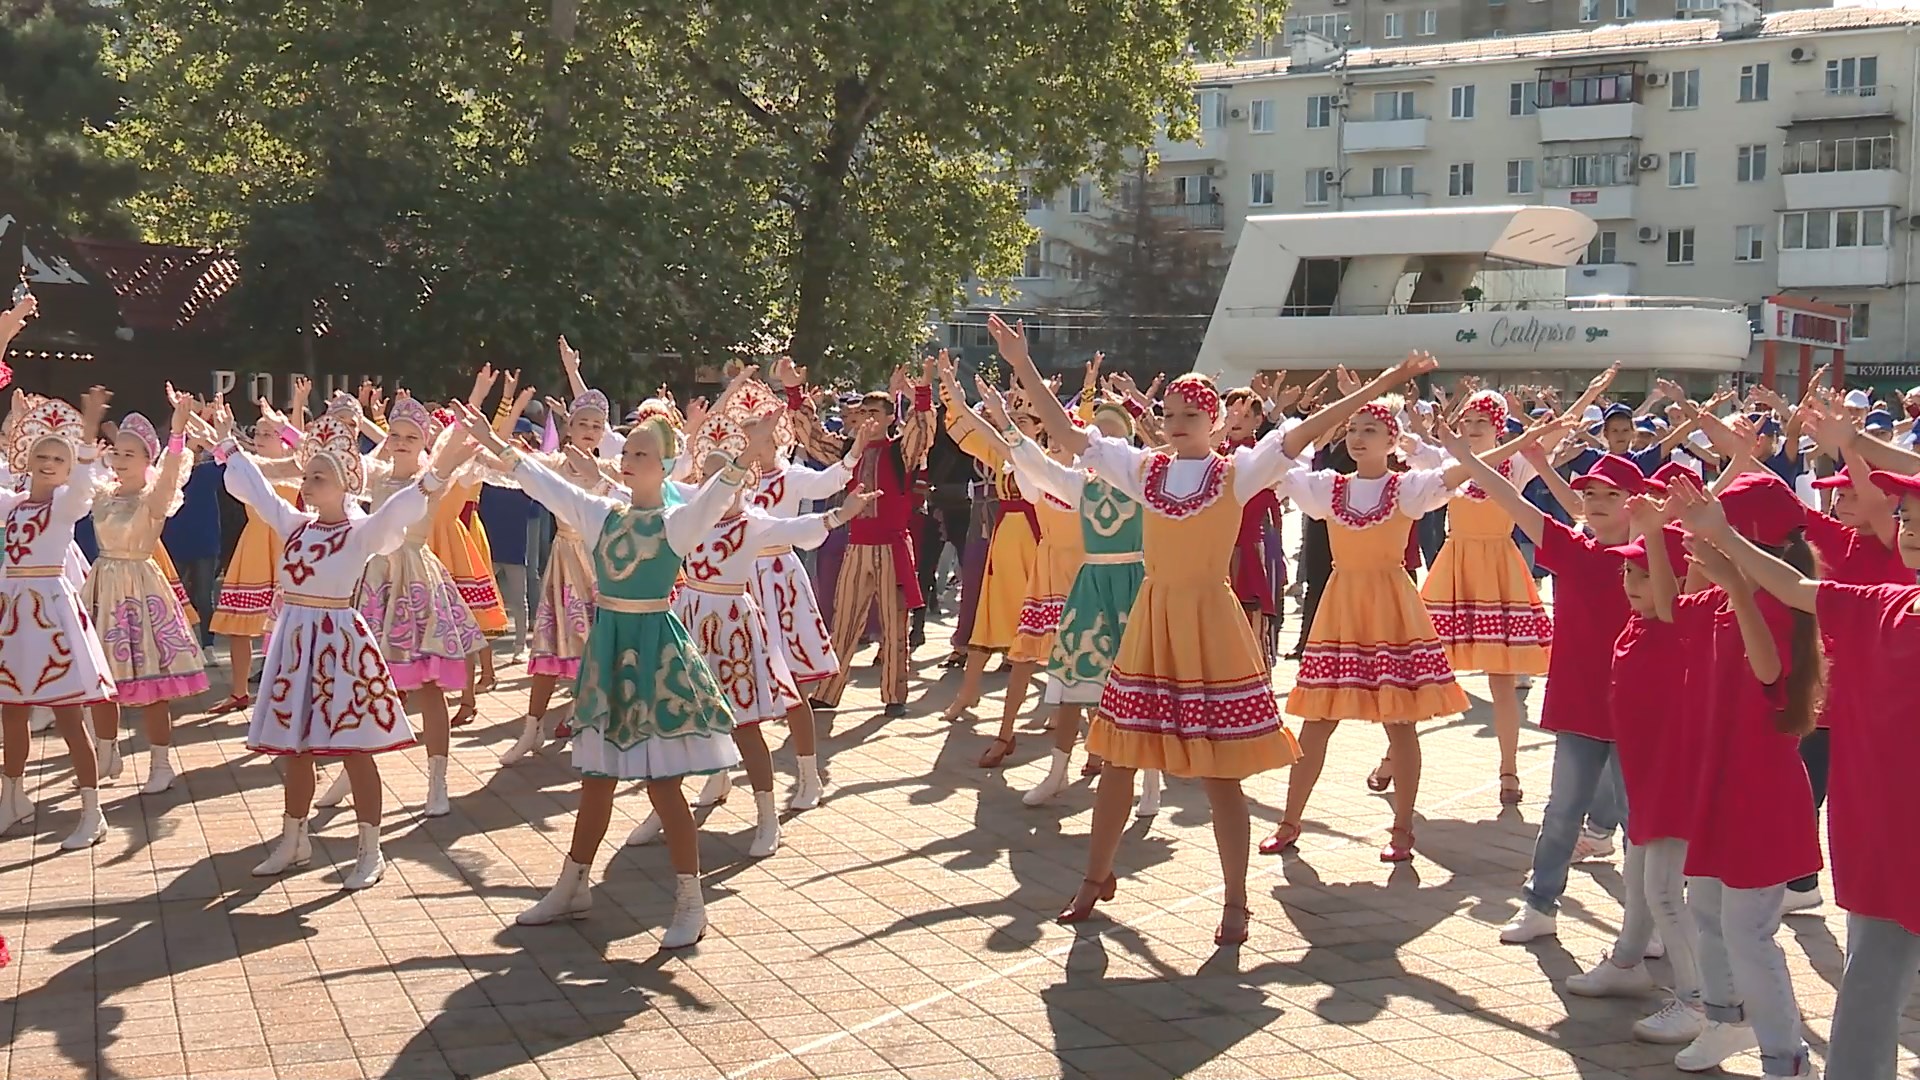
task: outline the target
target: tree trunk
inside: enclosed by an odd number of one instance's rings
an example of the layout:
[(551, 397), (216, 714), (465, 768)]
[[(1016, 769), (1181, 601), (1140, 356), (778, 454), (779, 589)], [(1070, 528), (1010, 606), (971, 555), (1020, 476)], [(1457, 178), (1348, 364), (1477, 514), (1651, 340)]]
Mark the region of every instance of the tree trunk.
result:
[(570, 124), (570, 88), (564, 76), (566, 55), (576, 38), (580, 0), (550, 0), (548, 36), (544, 53), (544, 71), (548, 94), (546, 113), (549, 137), (558, 140)]
[(793, 338), (789, 352), (797, 365), (811, 368), (822, 376), (826, 370), (822, 363), (830, 346), (828, 300), (835, 276), (833, 245), (836, 241), (833, 219), (838, 216), (838, 192), (816, 191), (795, 214), (799, 242), (796, 259), (797, 297)]

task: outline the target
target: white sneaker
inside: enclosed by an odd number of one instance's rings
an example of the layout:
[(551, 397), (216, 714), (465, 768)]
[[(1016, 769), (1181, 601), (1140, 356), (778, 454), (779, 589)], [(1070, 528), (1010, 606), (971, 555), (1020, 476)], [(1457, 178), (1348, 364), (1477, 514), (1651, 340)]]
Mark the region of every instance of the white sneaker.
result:
[(325, 791), (315, 801), (315, 805), (322, 808), (330, 808), (339, 806), (351, 792), (351, 782), (346, 769), (342, 766)]
[(1706, 1020), (1699, 1035), (1676, 1055), (1675, 1066), (1682, 1071), (1701, 1072), (1716, 1068), (1728, 1058), (1758, 1048), (1757, 1038), (1749, 1025)]
[(701, 884), (698, 875), (682, 874), (677, 876), (676, 901), (673, 920), (661, 937), (661, 949), (677, 949), (692, 946), (704, 937), (707, 927)]
[(291, 867), (304, 867), (311, 863), (312, 855), (307, 820), (284, 816), (282, 837), (267, 859), (252, 869), (252, 876), (276, 876)]
[(1820, 1080), (1820, 1074), (1809, 1058), (1803, 1057), (1799, 1062), (1794, 1072), (1787, 1074), (1780, 1074), (1769, 1071), (1763, 1074), (1762, 1080)]
[(1141, 771), (1142, 790), (1133, 815), (1138, 818), (1146, 818), (1156, 816), (1160, 810), (1163, 781), (1161, 770), (1147, 769)]
[(37, 734), (44, 732), (53, 727), (55, 723), (55, 717), (51, 710), (43, 707), (34, 707), (30, 713), (29, 727), (30, 733)]
[(142, 795), (157, 795), (170, 789), (176, 777), (171, 758), (171, 748), (167, 746), (152, 746), (149, 753), (149, 777), (142, 789)]
[(1667, 949), (1657, 930), (1649, 936), (1648, 944), (1643, 951), (1643, 958), (1648, 959), (1663, 959), (1666, 955)]
[(81, 817), (74, 830), (61, 844), (62, 850), (73, 851), (90, 847), (104, 839), (107, 833), (107, 827), (99, 805), (97, 788), (82, 788), (80, 792), (82, 807)]
[(117, 779), (123, 774), (124, 764), (117, 738), (95, 738), (95, 745), (97, 776), (102, 784), (111, 779)]
[(587, 866), (568, 859), (556, 883), (542, 900), (516, 917), (516, 924), (530, 926), (545, 925), (563, 917), (582, 919), (588, 915), (592, 901)]
[(1542, 937), (1555, 936), (1557, 932), (1557, 919), (1555, 915), (1540, 912), (1524, 902), (1520, 909), (1499, 931), (1499, 941), (1508, 944), (1524, 944)]
[(35, 805), (25, 791), (23, 780), (11, 777), (0, 777), (0, 833), (4, 833), (17, 824), (31, 821), (35, 812)]
[(658, 813), (651, 813), (631, 831), (624, 842), (625, 846), (643, 846), (652, 843), (660, 837), (664, 829)]
[(1516, 677), (1515, 683), (1516, 689), (1531, 689), (1534, 685), (1534, 676), (1530, 674), (1521, 674)]
[(516, 742), (506, 751), (499, 756), (501, 766), (511, 766), (539, 749), (543, 742), (542, 720), (531, 715), (523, 716), (523, 730)]
[(797, 755), (798, 780), (788, 808), (794, 811), (808, 810), (817, 807), (824, 794), (823, 784), (819, 775), (817, 765), (817, 757), (813, 755)]
[(1783, 915), (1810, 911), (1821, 906), (1823, 899), (1820, 889), (1817, 887), (1810, 890), (1802, 891), (1786, 890), (1782, 908)]
[(1693, 1042), (1704, 1029), (1706, 1022), (1703, 1010), (1673, 998), (1659, 1012), (1635, 1022), (1633, 1032), (1635, 1039), (1655, 1044), (1682, 1045)]
[(1024, 795), (1022, 799), (1024, 805), (1032, 807), (1042, 805), (1052, 799), (1069, 786), (1068, 768), (1071, 756), (1070, 752), (1055, 748), (1052, 753), (1049, 771), (1042, 781)]
[(1568, 977), (1564, 985), (1570, 993), (1585, 997), (1639, 996), (1654, 990), (1654, 983), (1644, 963), (1637, 963), (1631, 967), (1622, 967), (1614, 963), (1610, 957), (1603, 957), (1591, 970)]
[(728, 771), (724, 770), (709, 775), (704, 783), (694, 804), (697, 807), (707, 807), (721, 804), (725, 802), (731, 790), (731, 778)]
[(771, 855), (779, 848), (781, 837), (781, 825), (773, 793), (755, 791), (754, 795), (757, 813), (757, 826), (755, 836), (749, 850), (750, 857), (763, 858)]
[(1611, 835), (1591, 833), (1583, 828), (1572, 855), (1571, 861), (1577, 863), (1611, 857), (1615, 851), (1615, 845)]
[(429, 789), (423, 812), (424, 816), (431, 818), (445, 816), (451, 813), (447, 781), (448, 758), (444, 756), (429, 756)]
[(367, 888), (379, 882), (383, 877), (385, 864), (380, 845), (379, 827), (374, 824), (361, 823), (358, 827), (358, 851), (355, 867), (342, 884), (345, 889), (358, 890)]

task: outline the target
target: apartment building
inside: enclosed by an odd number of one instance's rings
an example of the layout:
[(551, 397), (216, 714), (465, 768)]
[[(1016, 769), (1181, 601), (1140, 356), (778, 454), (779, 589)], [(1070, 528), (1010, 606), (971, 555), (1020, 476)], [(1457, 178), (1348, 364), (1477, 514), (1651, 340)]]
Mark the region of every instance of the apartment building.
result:
[[(1191, 228), (1214, 231), (1231, 248), (1248, 216), (1352, 209), (1545, 204), (1578, 208), (1600, 228), (1582, 264), (1565, 272), (1567, 294), (1714, 297), (1757, 307), (1764, 296), (1785, 293), (1845, 306), (1853, 313), (1847, 364), (1855, 381), (1920, 382), (1920, 330), (1913, 307), (1916, 160), (1912, 124), (1920, 85), (1920, 9), (1826, 8), (1772, 13), (1729, 10), (1724, 19), (1669, 20), (1448, 44), (1342, 50), (1305, 38), (1288, 58), (1205, 66), (1196, 85), (1201, 137), (1158, 146), (1160, 175), (1191, 204)], [(1072, 235), (1076, 213), (1097, 213), (1100, 193), (1090, 187), (1029, 215), (1039, 231), (1023, 301), (1043, 307), (1071, 283), (1046, 257), (1058, 238)]]
[[(1347, 46), (1385, 48), (1584, 29), (1639, 22), (1694, 18), (1719, 19), (1719, 0), (1293, 0), (1286, 7), (1284, 35), (1257, 42), (1249, 59), (1285, 57), (1291, 42), (1308, 33)], [(1772, 12), (1828, 6), (1829, 0), (1769, 0), (1760, 8)]]

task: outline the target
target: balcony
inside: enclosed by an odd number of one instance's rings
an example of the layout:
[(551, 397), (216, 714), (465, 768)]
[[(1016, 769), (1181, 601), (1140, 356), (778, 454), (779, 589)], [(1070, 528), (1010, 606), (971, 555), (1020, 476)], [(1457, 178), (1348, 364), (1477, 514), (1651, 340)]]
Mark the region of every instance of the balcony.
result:
[(1356, 194), (1348, 196), (1347, 200), (1352, 210), (1376, 210), (1421, 209), (1430, 206), (1430, 195), (1424, 192), (1409, 192), (1403, 193)]
[(1780, 287), (1885, 287), (1895, 280), (1895, 266), (1890, 247), (1874, 246), (1808, 250), (1794, 249), (1780, 250), (1777, 254), (1779, 282)]
[(1631, 219), (1636, 217), (1635, 208), (1637, 185), (1626, 184), (1595, 187), (1547, 188), (1542, 191), (1544, 205), (1567, 207), (1578, 210), (1597, 221)]
[(1786, 208), (1792, 210), (1890, 206), (1898, 205), (1904, 201), (1905, 179), (1896, 169), (1865, 169), (1842, 172), (1818, 172), (1784, 173), (1782, 177)]
[(1343, 130), (1343, 143), (1345, 151), (1351, 153), (1416, 150), (1426, 149), (1428, 145), (1428, 119), (1423, 116), (1397, 119), (1348, 121)]
[(1566, 270), (1566, 293), (1568, 297), (1605, 296), (1625, 296), (1633, 294), (1635, 267), (1629, 263), (1602, 264), (1569, 266)]
[(1210, 162), (1225, 161), (1227, 152), (1229, 131), (1225, 127), (1201, 131), (1197, 139), (1188, 141), (1173, 141), (1163, 135), (1156, 141), (1155, 148), (1162, 164), (1190, 162)]
[(1896, 102), (1894, 88), (1885, 84), (1804, 91), (1796, 95), (1790, 122), (1801, 123), (1893, 116)]
[(1540, 141), (1545, 143), (1599, 140), (1640, 139), (1643, 133), (1643, 106), (1637, 102), (1618, 102), (1606, 104), (1540, 107), (1537, 112), (1540, 130)]
[(1151, 209), (1154, 216), (1171, 222), (1175, 228), (1185, 231), (1218, 231), (1224, 229), (1224, 206), (1217, 202), (1200, 203), (1177, 203), (1156, 205)]

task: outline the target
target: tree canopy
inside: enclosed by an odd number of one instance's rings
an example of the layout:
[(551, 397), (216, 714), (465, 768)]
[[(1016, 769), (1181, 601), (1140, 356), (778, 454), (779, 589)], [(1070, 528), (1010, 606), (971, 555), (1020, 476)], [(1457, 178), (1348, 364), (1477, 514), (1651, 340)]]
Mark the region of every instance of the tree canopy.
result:
[(124, 235), (130, 227), (119, 205), (138, 183), (138, 170), (131, 163), (111, 161), (92, 134), (111, 125), (121, 106), (122, 83), (101, 57), (103, 38), (120, 22), (117, 9), (81, 0), (0, 0), (0, 186), (16, 194), (39, 220), (69, 232), (110, 236)]

